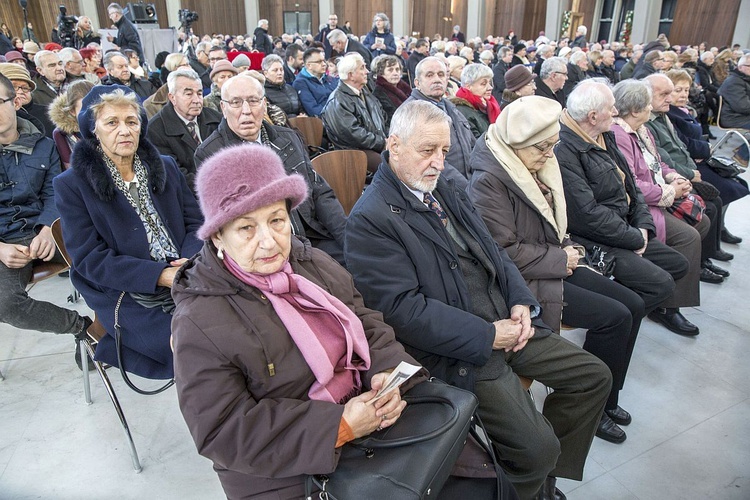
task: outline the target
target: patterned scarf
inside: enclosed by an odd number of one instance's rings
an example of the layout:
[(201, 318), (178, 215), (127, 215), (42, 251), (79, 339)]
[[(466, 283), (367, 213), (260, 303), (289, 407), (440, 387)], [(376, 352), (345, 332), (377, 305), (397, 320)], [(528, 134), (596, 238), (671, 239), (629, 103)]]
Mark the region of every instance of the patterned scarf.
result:
[(311, 281), (293, 272), (288, 260), (280, 271), (267, 276), (245, 272), (225, 251), (223, 262), (228, 271), (243, 282), (263, 291), (305, 359), (316, 379), (308, 393), (310, 399), (326, 401), (342, 404), (360, 393), (362, 385), (360, 372), (368, 370), (370, 366), (369, 347), (361, 321), (345, 304)]
[(141, 219), (146, 233), (151, 257), (154, 261), (161, 262), (179, 258), (179, 252), (170, 237), (166, 228), (153, 204), (148, 187), (147, 171), (136, 153), (134, 157), (133, 167), (137, 181), (138, 198), (137, 202), (130, 193), (119, 171), (110, 158), (103, 151), (99, 145), (97, 149), (102, 156), (116, 186), (120, 190)]

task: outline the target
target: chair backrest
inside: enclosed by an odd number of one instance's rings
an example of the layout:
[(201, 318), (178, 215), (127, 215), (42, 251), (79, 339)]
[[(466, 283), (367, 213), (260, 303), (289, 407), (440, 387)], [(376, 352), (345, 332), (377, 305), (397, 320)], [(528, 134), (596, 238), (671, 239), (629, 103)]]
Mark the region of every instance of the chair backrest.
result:
[(716, 119), (716, 125), (719, 129), (724, 130), (726, 129), (721, 125), (721, 113), (723, 105), (723, 98), (722, 96), (718, 96), (718, 107)]
[(322, 146), (323, 138), (323, 123), (321, 119), (317, 117), (301, 116), (297, 116), (288, 120), (291, 127), (297, 129), (302, 135), (305, 143), (308, 147), (319, 148)]
[(367, 172), (367, 157), (364, 152), (356, 150), (337, 150), (325, 153), (312, 159), (312, 165), (315, 171), (328, 182), (342, 206), (347, 217), (352, 208), (361, 195), (365, 184)]
[(60, 218), (58, 218), (52, 223), (51, 228), (53, 238), (57, 249), (69, 267), (72, 266), (72, 260), (66, 250), (62, 234), (62, 230)]
[[(32, 276), (29, 283), (32, 284), (57, 275), (69, 269), (70, 265), (67, 254), (60, 252), (66, 263), (55, 262), (35, 261), (32, 265)], [(58, 217), (51, 226), (53, 237), (57, 246), (57, 241), (55, 237), (55, 226), (57, 226), (59, 231), (60, 220)]]

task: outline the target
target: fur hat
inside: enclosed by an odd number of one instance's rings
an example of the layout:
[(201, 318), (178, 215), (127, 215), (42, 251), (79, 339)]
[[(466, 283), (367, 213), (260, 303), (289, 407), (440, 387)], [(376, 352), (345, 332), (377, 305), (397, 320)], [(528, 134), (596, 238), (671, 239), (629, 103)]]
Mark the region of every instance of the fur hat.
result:
[[(91, 107), (100, 102), (103, 95), (110, 94), (118, 90), (123, 91), (126, 95), (135, 94), (131, 88), (121, 85), (95, 85), (83, 99), (81, 111), (78, 115), (78, 122), (80, 132), (84, 139), (96, 140), (94, 133), (96, 119)], [(141, 123), (139, 141), (142, 142), (146, 141), (146, 133), (148, 120), (144, 108), (138, 103)]]
[(14, 63), (0, 63), (0, 73), (10, 80), (20, 80), (28, 83), (32, 90), (32, 91), (36, 89), (36, 85), (30, 77), (30, 75), (26, 68)]
[(214, 66), (212, 70), (209, 75), (211, 80), (218, 73), (223, 71), (227, 71), (232, 72), (235, 76), (239, 71), (227, 60), (221, 60), (216, 62), (215, 62)]
[(307, 183), (300, 174), (287, 175), (280, 158), (271, 148), (252, 143), (225, 148), (206, 160), (198, 171), (195, 183), (201, 209), (205, 218), (205, 222), (198, 231), (198, 237), (206, 241), (226, 224), (247, 213), (278, 201), (289, 200), (293, 209), (300, 205), (307, 196)]
[(504, 108), (496, 122), (499, 134), (503, 142), (516, 149), (522, 149), (538, 143), (555, 135), (560, 131), (559, 119), (562, 109), (561, 105), (556, 100), (536, 95), (522, 97), (512, 102)]
[(23, 56), (20, 52), (13, 50), (9, 51), (5, 54), (6, 62), (11, 62), (15, 60), (24, 60)]
[(506, 71), (504, 77), (507, 89), (515, 92), (533, 80), (534, 76), (532, 72), (526, 67), (522, 65), (517, 65)]

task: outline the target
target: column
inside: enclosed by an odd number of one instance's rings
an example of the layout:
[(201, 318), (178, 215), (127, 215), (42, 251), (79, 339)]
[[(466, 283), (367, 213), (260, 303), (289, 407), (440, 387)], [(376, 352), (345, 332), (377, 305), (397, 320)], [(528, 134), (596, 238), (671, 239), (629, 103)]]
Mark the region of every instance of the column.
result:
[(244, 34), (250, 35), (251, 39), (254, 31), (257, 26), (260, 19), (259, 8), (259, 4), (257, 0), (244, 0), (245, 14), (246, 29)]
[(561, 34), (560, 31), (563, 15), (566, 10), (570, 10), (571, 6), (570, 0), (548, 0), (547, 4), (545, 24), (545, 30), (546, 36), (552, 40), (559, 40)]
[(312, 26), (312, 34), (316, 36), (319, 31), (320, 25), (327, 24), (329, 15), (335, 13), (338, 15), (338, 21), (340, 26), (346, 21), (343, 17), (343, 13), (336, 13), (333, 0), (318, 0), (319, 14), (319, 26)]
[(750, 0), (742, 0), (740, 6), (735, 27), (734, 30), (732, 44), (739, 43), (744, 50), (750, 48), (750, 23), (748, 23), (748, 19), (750, 19)]
[(90, 17), (93, 31), (98, 31), (101, 27), (99, 26), (98, 11), (97, 6), (95, 0), (79, 0), (80, 15)]
[(392, 0), (392, 9), (393, 15), (391, 19), (392, 32), (396, 37), (405, 36), (411, 36), (411, 21), (410, 0)]
[(661, 12), (661, 1), (651, 0), (636, 0), (634, 8), (633, 25), (631, 37), (631, 42), (634, 44), (638, 43), (645, 44), (656, 39), (658, 35), (659, 19)]
[(181, 24), (179, 20), (179, 12), (182, 8), (181, 0), (166, 0), (167, 18), (168, 26), (178, 28)]
[(466, 26), (461, 28), (466, 36), (467, 40), (476, 37), (484, 38), (484, 23), (486, 15), (486, 4), (485, 0), (468, 0), (467, 9), (467, 19)]

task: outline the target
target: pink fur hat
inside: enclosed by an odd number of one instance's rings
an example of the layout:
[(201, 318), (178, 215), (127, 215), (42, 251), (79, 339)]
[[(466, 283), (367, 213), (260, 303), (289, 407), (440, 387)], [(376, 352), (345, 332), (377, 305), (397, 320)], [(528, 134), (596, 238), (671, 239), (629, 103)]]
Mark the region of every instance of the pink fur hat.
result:
[(289, 200), (293, 209), (300, 205), (308, 195), (307, 183), (300, 174), (287, 175), (281, 160), (271, 148), (255, 144), (244, 144), (224, 149), (212, 156), (200, 166), (196, 179), (197, 193), (205, 221), (198, 232), (198, 237), (203, 240), (207, 240), (229, 222), (247, 213), (278, 201)]

